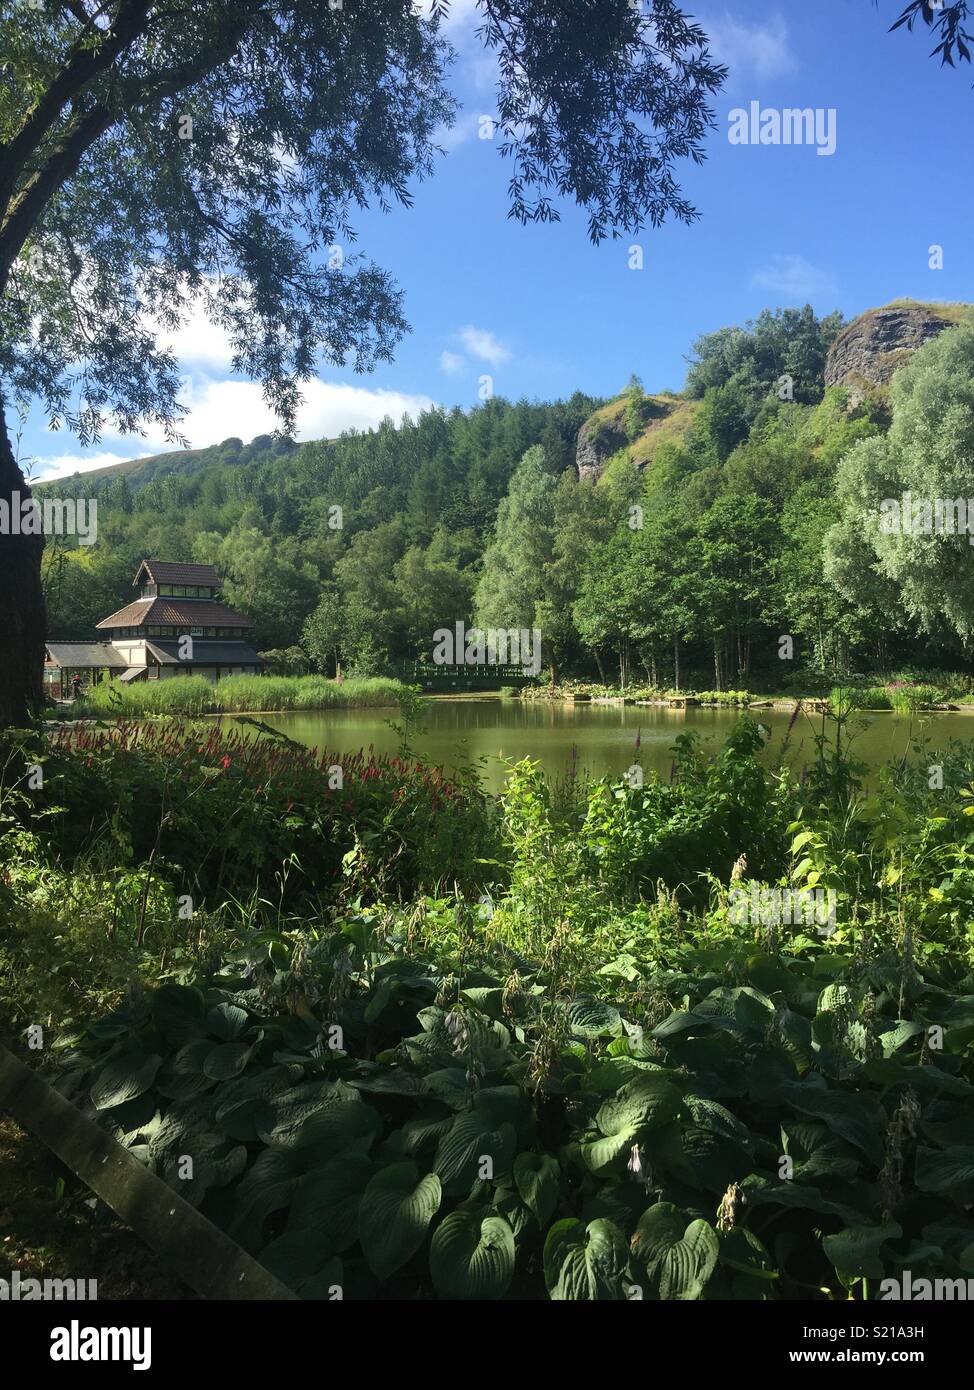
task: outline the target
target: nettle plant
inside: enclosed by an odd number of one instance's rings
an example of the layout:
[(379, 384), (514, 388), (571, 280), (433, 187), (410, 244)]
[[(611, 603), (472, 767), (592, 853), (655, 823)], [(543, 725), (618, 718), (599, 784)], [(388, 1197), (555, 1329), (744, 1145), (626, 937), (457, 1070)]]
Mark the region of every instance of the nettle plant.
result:
[(594, 993), (569, 993), (550, 982), (544, 965), (501, 949), (502, 969), (481, 968), (465, 945), (439, 959), (406, 954), (404, 931), (391, 917), (361, 914), (318, 936), (255, 932), (214, 977), (166, 984), (59, 1045), (59, 1088), (303, 1297), (610, 1300), (837, 1298), (869, 1295), (874, 1281), (905, 1267), (923, 1274), (974, 1274), (974, 1184), (970, 1140), (974, 977), (923, 976), (910, 961), (832, 954), (810, 941), (781, 957), (736, 944), (680, 946), (647, 970), (624, 1010)]

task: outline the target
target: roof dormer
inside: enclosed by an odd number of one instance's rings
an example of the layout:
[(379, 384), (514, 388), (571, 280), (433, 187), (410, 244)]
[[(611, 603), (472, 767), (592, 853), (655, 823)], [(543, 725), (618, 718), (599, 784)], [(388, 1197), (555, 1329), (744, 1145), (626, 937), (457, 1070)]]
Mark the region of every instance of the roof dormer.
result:
[(219, 577), (211, 565), (187, 563), (161, 562), (143, 559), (136, 573), (132, 584), (139, 589), (141, 598), (146, 599), (161, 597), (213, 600), (219, 588)]

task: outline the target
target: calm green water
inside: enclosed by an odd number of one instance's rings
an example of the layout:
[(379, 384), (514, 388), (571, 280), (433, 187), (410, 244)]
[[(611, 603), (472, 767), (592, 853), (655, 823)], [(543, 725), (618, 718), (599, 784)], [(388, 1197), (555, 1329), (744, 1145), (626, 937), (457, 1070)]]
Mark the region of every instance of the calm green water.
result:
[[(414, 740), (417, 749), (448, 769), (483, 759), (486, 786), (498, 791), (506, 773), (501, 759), (518, 760), (527, 756), (540, 761), (550, 778), (564, 777), (575, 763), (578, 776), (620, 775), (635, 763), (668, 777), (674, 738), (686, 729), (695, 729), (713, 750), (719, 747), (739, 716), (732, 711), (692, 708), (686, 711), (640, 706), (562, 705), (484, 697), (431, 699), (425, 718), (426, 732)], [(397, 715), (393, 710), (330, 710), (258, 716), (294, 739), (320, 750), (342, 754), (372, 747), (378, 752), (395, 753), (399, 741), (387, 723)], [(875, 766), (902, 755), (919, 733), (935, 748), (956, 739), (974, 740), (974, 718), (971, 714), (947, 713), (917, 717), (885, 713), (857, 716), (850, 723), (857, 757)], [(787, 753), (788, 762), (798, 767), (815, 755), (814, 734), (821, 729), (821, 720), (799, 716), (792, 730)], [(762, 709), (752, 715), (772, 730), (767, 757), (777, 762), (790, 721), (789, 711)]]

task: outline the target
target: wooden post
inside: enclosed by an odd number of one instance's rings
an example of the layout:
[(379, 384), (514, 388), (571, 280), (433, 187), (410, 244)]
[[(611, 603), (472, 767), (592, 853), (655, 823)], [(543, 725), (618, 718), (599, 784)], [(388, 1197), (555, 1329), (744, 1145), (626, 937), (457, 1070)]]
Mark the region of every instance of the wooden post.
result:
[(295, 1294), (113, 1139), (0, 1044), (0, 1107), (48, 1146), (77, 1175), (196, 1292), (209, 1299), (242, 1300), (297, 1300)]

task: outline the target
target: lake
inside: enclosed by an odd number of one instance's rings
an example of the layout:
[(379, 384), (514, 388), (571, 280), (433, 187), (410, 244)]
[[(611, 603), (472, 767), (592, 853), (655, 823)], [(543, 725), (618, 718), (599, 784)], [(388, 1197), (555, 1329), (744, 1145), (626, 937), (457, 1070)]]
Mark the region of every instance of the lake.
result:
[[(426, 732), (414, 739), (416, 749), (447, 769), (484, 759), (484, 782), (493, 792), (501, 788), (506, 774), (501, 760), (537, 759), (551, 779), (565, 776), (575, 760), (578, 776), (620, 775), (637, 762), (646, 775), (652, 770), (669, 777), (672, 744), (681, 731), (696, 730), (709, 748), (718, 749), (739, 716), (738, 711), (690, 707), (687, 711), (653, 706), (549, 703), (483, 696), (430, 699), (424, 719)], [(379, 753), (396, 753), (399, 740), (387, 723), (398, 716), (391, 708), (284, 713), (255, 716), (303, 744), (343, 755), (371, 746)], [(854, 716), (846, 727), (853, 733), (855, 755), (874, 766), (902, 756), (919, 733), (934, 749), (955, 739), (974, 740), (974, 716), (962, 712), (915, 716), (881, 713)], [(814, 734), (821, 730), (821, 717), (800, 715), (792, 729), (787, 758), (796, 767), (815, 756)], [(766, 758), (778, 759), (791, 717), (790, 710), (760, 709), (751, 714), (772, 731)]]

